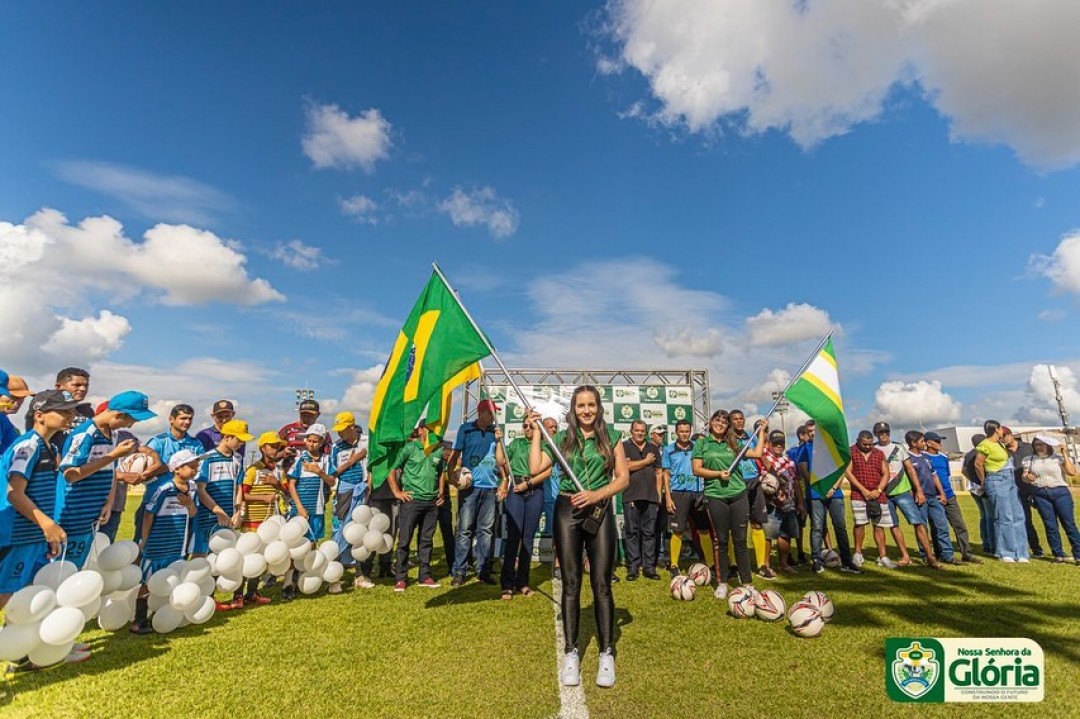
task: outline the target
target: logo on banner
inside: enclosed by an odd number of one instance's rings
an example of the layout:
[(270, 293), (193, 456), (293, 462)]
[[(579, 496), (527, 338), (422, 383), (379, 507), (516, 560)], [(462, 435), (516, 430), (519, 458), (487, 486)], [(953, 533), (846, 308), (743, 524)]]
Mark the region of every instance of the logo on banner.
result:
[(1034, 640), (1015, 638), (888, 638), (885, 649), (886, 688), (890, 699), (900, 702), (939, 703), (948, 702), (1035, 702), (1043, 700), (1045, 683), (1043, 650)]
[(940, 653), (915, 641), (903, 649), (898, 650), (892, 665), (892, 678), (899, 690), (913, 699), (918, 699), (931, 690), (940, 679), (940, 663), (936, 658)]
[(634, 414), (632, 406), (628, 405), (623, 405), (621, 408), (620, 413), (623, 419), (632, 419)]
[(686, 408), (679, 406), (681, 407), (676, 407), (673, 411), (674, 416), (676, 420), (682, 420), (687, 419), (687, 412)]

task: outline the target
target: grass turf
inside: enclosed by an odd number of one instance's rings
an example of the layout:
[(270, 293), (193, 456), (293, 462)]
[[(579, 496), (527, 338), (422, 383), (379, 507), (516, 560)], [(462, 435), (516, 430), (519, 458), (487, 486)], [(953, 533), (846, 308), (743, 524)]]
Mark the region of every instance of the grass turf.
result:
[[(80, 639), (93, 645), (94, 657), (84, 664), (19, 674), (7, 684), (0, 715), (14, 717), (214, 715), (236, 717), (302, 714), (306, 716), (551, 717), (559, 708), (549, 568), (533, 567), (541, 594), (502, 603), (497, 588), (475, 583), (432, 591), (412, 586), (402, 595), (394, 595), (387, 580), (371, 591), (348, 591), (341, 596), (318, 595), (217, 616), (209, 623), (164, 636), (86, 631)], [(780, 717), (889, 716), (903, 711), (884, 696), (883, 639), (892, 636), (984, 637), (1014, 636), (1035, 638), (1046, 652), (1046, 701), (1037, 705), (923, 705), (923, 716), (1080, 716), (1080, 649), (1075, 645), (1080, 621), (1075, 598), (1080, 568), (1035, 560), (1027, 566), (988, 562), (936, 572), (918, 565), (894, 572), (868, 566), (864, 576), (802, 573), (757, 585), (777, 589), (790, 603), (810, 588), (830, 593), (838, 612), (821, 637), (805, 641), (788, 634), (784, 623), (734, 619), (724, 614), (725, 606), (704, 592), (692, 603), (669, 599), (666, 580), (616, 584), (618, 685), (610, 691), (593, 686), (597, 650), (587, 587), (582, 616), (583, 680), (592, 717), (652, 717), (679, 711), (707, 717), (740, 713)], [(977, 513), (968, 496), (961, 499), (969, 528), (977, 539)], [(130, 516), (119, 536), (130, 536)]]

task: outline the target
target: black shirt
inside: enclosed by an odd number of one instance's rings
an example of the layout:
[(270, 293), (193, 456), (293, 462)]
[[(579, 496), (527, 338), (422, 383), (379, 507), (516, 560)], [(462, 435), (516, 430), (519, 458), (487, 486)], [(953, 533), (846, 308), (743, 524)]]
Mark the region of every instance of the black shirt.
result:
[(629, 484), (623, 495), (624, 502), (629, 502), (642, 500), (654, 503), (659, 503), (659, 497), (657, 491), (656, 471), (660, 464), (661, 451), (652, 442), (648, 441), (639, 449), (632, 439), (622, 441), (627, 460), (633, 462), (641, 461), (649, 454), (653, 454), (653, 462), (637, 470), (630, 473)]

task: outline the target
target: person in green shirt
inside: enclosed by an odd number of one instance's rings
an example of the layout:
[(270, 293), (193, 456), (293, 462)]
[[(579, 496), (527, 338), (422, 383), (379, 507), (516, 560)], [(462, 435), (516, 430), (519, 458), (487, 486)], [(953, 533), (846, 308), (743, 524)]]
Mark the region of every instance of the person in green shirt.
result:
[(974, 467), (976, 474), (983, 483), (984, 492), (990, 506), (989, 511), (993, 518), (996, 555), (1005, 563), (1029, 563), (1029, 554), (1024, 515), (1015, 481), (1015, 473), (1009, 453), (1002, 441), (1007, 431), (998, 421), (989, 420), (984, 423), (985, 438), (976, 448)]
[[(714, 547), (714, 555), (717, 584), (714, 596), (719, 599), (726, 599), (728, 591), (726, 580), (730, 572), (728, 553), (729, 536), (733, 547), (740, 580), (744, 586), (752, 587), (751, 563), (746, 543), (750, 509), (747, 489), (740, 466), (732, 466), (739, 451), (738, 439), (726, 410), (717, 410), (710, 418), (709, 433), (696, 442), (691, 456), (694, 475), (703, 478)], [(764, 435), (767, 430), (766, 422), (758, 426), (758, 439), (742, 456), (748, 459), (760, 458), (766, 444)]]
[(394, 496), (400, 502), (394, 592), (404, 592), (406, 585), (410, 545), (414, 531), (418, 529), (418, 552), (420, 563), (418, 581), (419, 586), (433, 589), (441, 587), (431, 575), (431, 561), (434, 533), (437, 522), (439, 505), (443, 502), (444, 467), (442, 453), (438, 444), (430, 454), (425, 450), (428, 440), (428, 429), (423, 425), (413, 431), (410, 442), (401, 450), (387, 478)]
[(529, 574), (535, 537), (544, 505), (543, 483), (552, 473), (551, 467), (534, 476), (529, 469), (529, 456), (533, 435), (538, 434), (531, 420), (527, 419), (523, 422), (524, 436), (520, 436), (511, 441), (504, 449), (500, 430), (496, 429), (496, 462), (504, 469), (503, 478), (498, 489), (498, 499), (503, 502), (508, 536), (504, 543), (501, 575), (502, 599), (509, 600), (516, 591), (527, 597), (534, 593), (529, 584)]
[[(562, 589), (561, 606), (565, 638), (565, 655), (560, 680), (564, 686), (580, 685), (580, 656), (577, 646), (580, 615), (580, 596), (583, 573), (582, 552), (586, 554), (591, 567), (590, 580), (600, 654), (596, 684), (602, 687), (612, 687), (616, 681), (613, 649), (615, 608), (611, 588), (611, 578), (617, 551), (617, 535), (610, 500), (625, 489), (629, 482), (628, 462), (617, 431), (609, 428), (604, 418), (600, 394), (595, 386), (585, 385), (576, 388), (572, 395), (567, 429), (556, 434), (553, 440), (584, 488), (579, 491), (567, 473), (563, 473), (554, 512), (554, 539), (556, 554), (562, 570)], [(540, 432), (534, 432), (530, 448), (529, 467), (531, 475), (537, 476), (553, 467), (553, 451), (542, 439)], [(597, 526), (594, 516), (595, 508), (603, 510)], [(534, 412), (529, 416), (532, 422), (540, 422), (540, 416)]]

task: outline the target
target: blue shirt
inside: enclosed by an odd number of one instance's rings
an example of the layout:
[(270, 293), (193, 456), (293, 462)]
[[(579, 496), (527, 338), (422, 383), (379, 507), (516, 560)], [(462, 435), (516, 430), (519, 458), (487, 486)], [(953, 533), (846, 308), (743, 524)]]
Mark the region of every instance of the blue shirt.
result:
[[(753, 459), (744, 459), (740, 461), (739, 467), (744, 480), (747, 484), (753, 479), (757, 478), (759, 474), (757, 462)], [(744, 446), (748, 446), (750, 450), (756, 447), (758, 438), (757, 434), (751, 435), (744, 432), (743, 435), (737, 438), (740, 449)]]
[(461, 452), (461, 462), (463, 467), (468, 467), (472, 472), (474, 488), (481, 489), (495, 489), (498, 485), (495, 451), (495, 425), (485, 429), (479, 428), (475, 421), (460, 426), (453, 449)]
[[(163, 463), (167, 466), (169, 460), (174, 454), (182, 449), (187, 449), (201, 456), (204, 452), (203, 445), (195, 438), (187, 434), (179, 439), (175, 438), (171, 431), (166, 431), (150, 439), (145, 445), (157, 452)], [(144, 507), (149, 503), (156, 489), (161, 486), (171, 483), (173, 474), (166, 469), (164, 473), (147, 481), (143, 502)]]
[(158, 487), (150, 494), (145, 512), (153, 516), (153, 521), (143, 553), (144, 558), (162, 559), (167, 558), (182, 558), (185, 554), (188, 532), (188, 509), (182, 505), (178, 499), (180, 492), (171, 480), (169, 483)]
[(937, 474), (945, 494), (945, 499), (952, 499), (956, 496), (951, 484), (951, 474), (948, 457), (943, 453), (939, 453), (935, 454), (927, 452), (923, 454), (930, 460), (933, 471)]
[(918, 454), (909, 449), (909, 458), (918, 478), (923, 494), (927, 497), (937, 497), (938, 493), (934, 483), (934, 471), (929, 455), (924, 453)]
[(689, 443), (684, 449), (679, 447), (674, 442), (664, 447), (661, 457), (661, 467), (670, 472), (670, 491), (678, 491), (701, 492), (703, 488), (702, 480), (694, 475), (692, 469), (692, 459), (693, 443)]
[(64, 472), (69, 469), (82, 467), (103, 457), (113, 450), (116, 444), (116, 437), (107, 437), (92, 420), (86, 420), (69, 435), (65, 443), (57, 480), (57, 492), (64, 497), (63, 510), (60, 515), (59, 524), (68, 534), (84, 534), (92, 529), (107, 501), (114, 482), (114, 463), (110, 463), (96, 472), (76, 482), (68, 482), (64, 477)]
[[(195, 481), (197, 487), (202, 487), (220, 508), (231, 516), (235, 509), (235, 493), (242, 477), (242, 460), (238, 452), (228, 456), (215, 449), (201, 462)], [(196, 526), (204, 528), (217, 525), (217, 517), (212, 510), (200, 503), (196, 515)]]
[(15, 441), (19, 435), (18, 431), (6, 414), (0, 413), (0, 454), (6, 451)]
[[(363, 445), (359, 438), (355, 446), (340, 439), (333, 444), (330, 454), (330, 473), (337, 472), (339, 467), (346, 463), (354, 454), (363, 450)], [(363, 461), (359, 461), (343, 472), (339, 474), (337, 487), (339, 492), (344, 490), (349, 491), (364, 483), (364, 476)]]
[(324, 454), (316, 461), (307, 450), (302, 450), (288, 472), (288, 477), (296, 486), (296, 491), (302, 505), (310, 516), (321, 516), (325, 514), (325, 506), (329, 489), (321, 477), (303, 468), (304, 463), (312, 462), (319, 464), (323, 471), (329, 473), (329, 455)]
[[(24, 492), (40, 511), (54, 520), (62, 510), (63, 500), (57, 493), (57, 475), (58, 459), (54, 452), (54, 448), (32, 429), (18, 438), (0, 460), (0, 470), (4, 474), (5, 482), (9, 484), (11, 475), (20, 475), (28, 481)], [(38, 525), (12, 509), (10, 511), (10, 533), (10, 539), (5, 545), (26, 544), (45, 541), (44, 534)], [(0, 535), (6, 533), (0, 529)]]
[[(814, 447), (812, 442), (807, 442), (797, 446), (795, 449), (797, 453), (793, 460), (797, 465), (801, 462), (806, 462), (808, 471), (812, 471), (812, 463)], [(811, 499), (822, 500), (823, 498), (811, 484), (809, 488), (809, 495)], [(833, 496), (834, 498), (843, 499), (844, 495), (842, 490), (839, 486)]]

